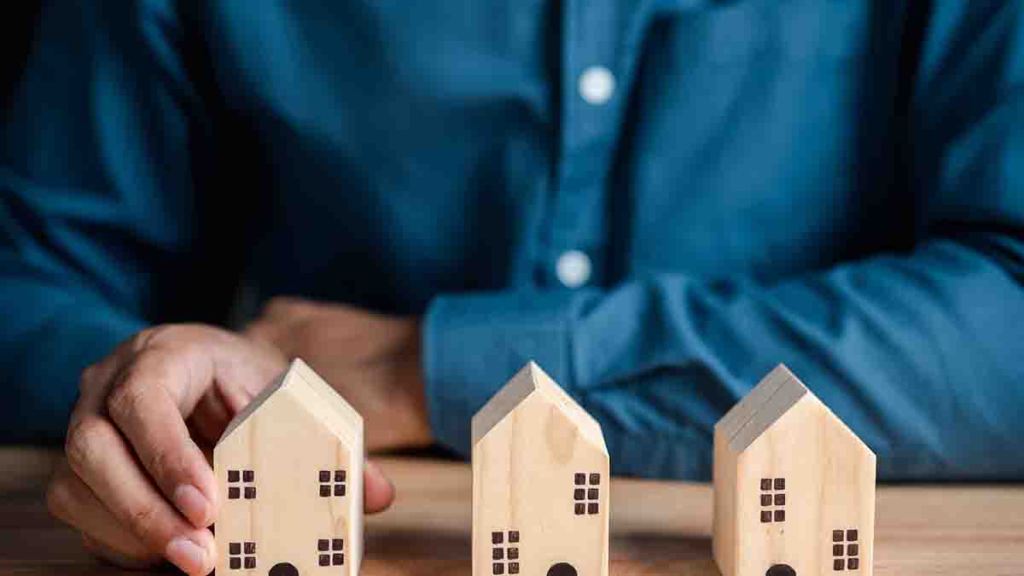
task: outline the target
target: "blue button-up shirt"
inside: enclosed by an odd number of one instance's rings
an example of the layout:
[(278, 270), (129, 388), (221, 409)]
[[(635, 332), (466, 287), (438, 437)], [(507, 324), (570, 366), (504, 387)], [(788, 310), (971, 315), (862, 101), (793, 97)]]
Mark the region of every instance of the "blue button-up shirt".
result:
[(713, 425), (766, 371), (784, 361), (879, 454), (880, 472), (887, 477), (1021, 477), (1024, 394), (1024, 9), (1018, 1), (714, 0), (341, 0), (93, 1), (47, 3), (32, 52), (0, 130), (0, 420), (8, 438), (59, 437), (80, 368), (147, 323), (221, 317), (234, 293), (243, 304), (281, 293), (344, 302), (388, 312), (424, 314), (424, 368), (432, 426), (441, 443), (466, 454), (471, 416), (527, 359), (535, 359), (601, 422), (618, 473), (707, 478)]

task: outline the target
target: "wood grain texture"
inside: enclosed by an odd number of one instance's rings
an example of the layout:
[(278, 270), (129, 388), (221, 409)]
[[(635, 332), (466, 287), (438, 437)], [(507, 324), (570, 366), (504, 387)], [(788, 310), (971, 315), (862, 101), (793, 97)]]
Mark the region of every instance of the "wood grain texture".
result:
[(214, 451), (214, 466), (222, 505), (216, 522), (217, 574), (245, 576), (268, 573), (274, 566), (292, 566), (301, 574), (358, 575), (362, 549), (363, 424), (361, 417), (306, 365), (297, 359), (278, 382), (268, 388), (230, 424)]
[(599, 425), (532, 361), (509, 381), (473, 419), (473, 489), (472, 552), (474, 576), (575, 576), (606, 576), (608, 571), (609, 459)]
[[(1021, 576), (1024, 572), (1024, 485), (883, 486), (878, 488), (875, 546), (875, 576)], [(470, 576), (470, 541), (472, 473), (467, 464), (408, 458), (384, 458), (377, 461), (395, 483), (399, 498), (388, 512), (367, 518), (366, 545), (362, 573), (367, 576)], [(712, 497), (708, 484), (615, 479), (611, 483), (610, 575), (616, 576), (718, 576), (710, 545)], [(0, 490), (0, 576), (96, 576), (141, 573), (122, 571), (95, 562), (83, 551), (77, 534), (47, 516), (40, 483), (59, 454), (55, 451), (25, 448), (0, 448), (0, 477), (22, 480), (3, 484)]]
[[(736, 421), (727, 414), (715, 432), (715, 508), (713, 550), (720, 569), (727, 576), (773, 576), (773, 566), (780, 576), (794, 571), (801, 576), (872, 576), (875, 504), (875, 454), (783, 365), (763, 379), (750, 395), (758, 397), (757, 406), (745, 410), (746, 423)], [(771, 394), (757, 394), (763, 387), (771, 387)]]

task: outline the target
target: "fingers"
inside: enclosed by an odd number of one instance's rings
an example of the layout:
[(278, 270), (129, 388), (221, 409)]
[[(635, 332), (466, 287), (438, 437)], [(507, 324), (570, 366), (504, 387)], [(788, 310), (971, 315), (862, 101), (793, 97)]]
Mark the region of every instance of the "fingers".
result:
[(69, 432), (66, 450), (70, 467), (91, 491), (116, 522), (143, 543), (148, 550), (160, 552), (183, 571), (193, 575), (206, 574), (213, 569), (216, 551), (212, 535), (209, 530), (193, 527), (160, 495), (136, 463), (125, 441), (110, 422), (97, 416), (87, 416), (80, 419)]
[(376, 464), (370, 461), (366, 461), (364, 468), (364, 508), (367, 513), (375, 513), (380, 512), (386, 509), (390, 506), (394, 499), (395, 494), (393, 485)]
[(202, 368), (192, 368), (188, 359), (165, 352), (154, 351), (141, 354), (108, 396), (106, 405), (110, 418), (130, 443), (139, 460), (167, 498), (197, 527), (207, 527), (213, 522), (217, 507), (215, 478), (201, 450), (191, 438), (182, 413), (183, 408), (190, 411), (196, 401), (191, 398), (198, 390), (207, 390), (210, 374), (201, 374)]
[(152, 552), (133, 534), (122, 527), (85, 484), (72, 473), (65, 462), (61, 462), (58, 466), (47, 492), (47, 505), (51, 514), (80, 531), (88, 541), (86, 547), (111, 561), (123, 566), (141, 566), (155, 564), (162, 559), (161, 555)]

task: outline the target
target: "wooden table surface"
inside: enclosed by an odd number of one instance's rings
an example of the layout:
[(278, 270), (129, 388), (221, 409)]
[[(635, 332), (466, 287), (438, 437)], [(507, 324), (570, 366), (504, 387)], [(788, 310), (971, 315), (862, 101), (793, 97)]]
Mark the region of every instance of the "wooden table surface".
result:
[[(880, 576), (984, 576), (1024, 576), (1024, 486), (948, 486), (881, 486), (878, 492), (875, 573)], [(364, 576), (470, 574), (471, 474), (466, 464), (404, 458), (379, 459), (396, 484), (399, 496), (391, 510), (368, 520)], [(718, 576), (710, 551), (711, 493), (709, 485), (618, 479), (612, 480), (612, 514), (611, 575), (616, 576), (660, 575), (695, 576)], [(37, 449), (0, 448), (0, 576), (85, 575), (118, 574), (119, 570), (94, 562), (82, 549), (76, 534), (48, 518), (42, 499), (42, 488), (54, 455)]]

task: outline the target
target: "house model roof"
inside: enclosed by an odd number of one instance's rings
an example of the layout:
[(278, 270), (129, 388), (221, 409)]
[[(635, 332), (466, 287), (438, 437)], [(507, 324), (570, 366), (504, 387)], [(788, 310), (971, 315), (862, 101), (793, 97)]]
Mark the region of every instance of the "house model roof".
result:
[(345, 441), (356, 441), (362, 434), (362, 416), (350, 405), (327, 383), (300, 359), (296, 358), (281, 376), (257, 395), (246, 407), (235, 416), (226, 428), (218, 443), (222, 442), (252, 417), (257, 414), (266, 402), (280, 394), (288, 394), (301, 405), (310, 416), (318, 421), (327, 429)]
[(603, 435), (599, 424), (560, 387), (535, 363), (531, 361), (523, 368), (473, 416), (471, 425), (473, 445), (477, 442), (529, 397), (538, 395), (562, 412), (567, 418), (575, 423), (582, 436), (595, 445), (606, 451)]
[(730, 449), (735, 452), (742, 452), (747, 448), (803, 398), (808, 396), (820, 404), (831, 416), (835, 423), (856, 438), (855, 434), (837, 417), (784, 365), (780, 364), (759, 382), (742, 400), (726, 413), (716, 425), (716, 433), (724, 434)]

